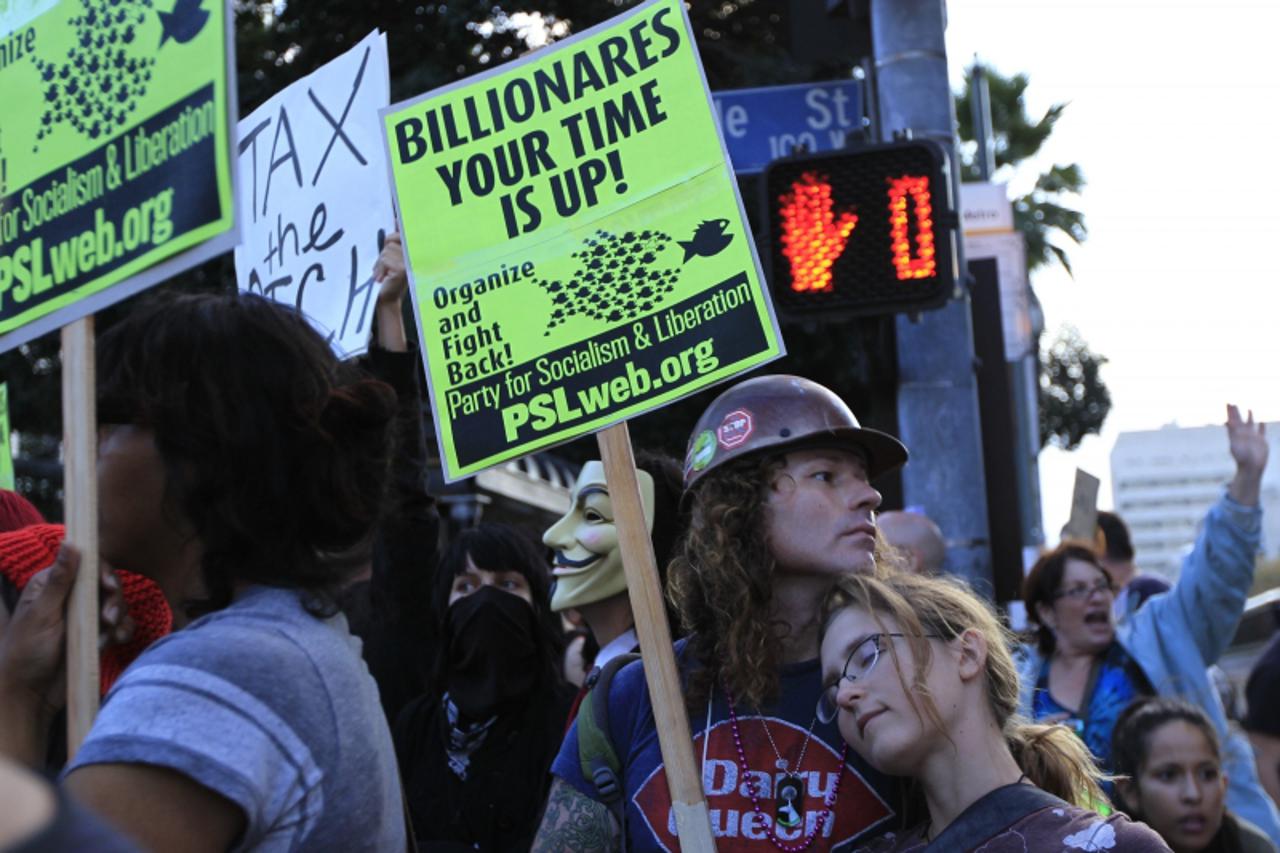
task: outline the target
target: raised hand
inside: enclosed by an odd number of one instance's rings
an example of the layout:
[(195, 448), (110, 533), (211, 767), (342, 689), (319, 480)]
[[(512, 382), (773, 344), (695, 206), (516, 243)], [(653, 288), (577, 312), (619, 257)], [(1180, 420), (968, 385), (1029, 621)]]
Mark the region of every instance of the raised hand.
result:
[(1246, 420), (1241, 418), (1239, 407), (1228, 404), (1226, 425), (1231, 455), (1236, 463), (1236, 474), (1228, 488), (1228, 492), (1232, 499), (1244, 505), (1257, 505), (1259, 500), (1261, 479), (1268, 460), (1269, 449), (1265, 432), (1265, 425), (1261, 422), (1255, 423), (1253, 413), (1249, 409)]
[(381, 285), (377, 298), (376, 309), (378, 328), (378, 345), (388, 351), (405, 352), (408, 348), (401, 306), (407, 290), (408, 281), (402, 240), (398, 231), (392, 231), (386, 238), (378, 259), (375, 263), (373, 277)]
[(382, 285), (377, 298), (379, 303), (399, 303), (407, 290), (407, 278), (402, 241), (398, 231), (392, 231), (385, 239), (382, 249), (374, 266), (374, 280)]

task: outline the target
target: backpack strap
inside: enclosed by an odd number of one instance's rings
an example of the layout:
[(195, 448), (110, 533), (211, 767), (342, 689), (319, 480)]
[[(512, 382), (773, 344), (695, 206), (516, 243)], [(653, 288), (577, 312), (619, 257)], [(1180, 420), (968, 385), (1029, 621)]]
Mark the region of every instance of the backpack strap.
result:
[(594, 672), (587, 682), (587, 692), (582, 701), (577, 718), (579, 759), (584, 777), (595, 785), (601, 802), (613, 813), (622, 831), (624, 850), (626, 842), (625, 803), (621, 761), (610, 738), (608, 701), (611, 682), (617, 671), (627, 664), (640, 659), (639, 653), (629, 653), (612, 658), (601, 668)]
[(926, 847), (924, 853), (951, 853), (975, 849), (1003, 830), (1033, 813), (1052, 806), (1070, 808), (1065, 801), (1033, 785), (1016, 783), (998, 788), (990, 792), (971, 805)]

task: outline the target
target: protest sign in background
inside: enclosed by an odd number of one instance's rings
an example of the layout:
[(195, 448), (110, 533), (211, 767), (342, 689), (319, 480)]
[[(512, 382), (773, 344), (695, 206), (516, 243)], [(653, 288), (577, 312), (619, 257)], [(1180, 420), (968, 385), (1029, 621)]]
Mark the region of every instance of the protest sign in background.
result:
[(10, 420), (9, 416), (7, 384), (0, 381), (0, 488), (12, 490), (15, 488), (15, 475), (12, 462), (11, 445)]
[(385, 35), (373, 31), (351, 50), (273, 96), (239, 124), (238, 165), (239, 207), (242, 241), (234, 253), (239, 289), (257, 292), (302, 310), (343, 358), (365, 351), (377, 288), (372, 279), (372, 269), (386, 233), (394, 227), (392, 202), (378, 112), (389, 104), (388, 62)]
[(1073, 491), (1071, 510), (1068, 521), (1062, 529), (1060, 538), (1064, 541), (1071, 540), (1088, 543), (1093, 542), (1097, 534), (1097, 500), (1100, 483), (1099, 478), (1077, 467)]
[(13, 0), (0, 11), (0, 90), (5, 93), (0, 129), (0, 352), (88, 314), (234, 246), (230, 149), (235, 99), (227, 77), (234, 68), (227, 6), (217, 0)]
[(590, 432), (664, 404), (782, 354), (782, 344), (720, 137), (683, 5), (676, 0), (654, 0), (551, 48), (384, 111), (383, 119), (446, 476), (452, 480), (513, 457)]

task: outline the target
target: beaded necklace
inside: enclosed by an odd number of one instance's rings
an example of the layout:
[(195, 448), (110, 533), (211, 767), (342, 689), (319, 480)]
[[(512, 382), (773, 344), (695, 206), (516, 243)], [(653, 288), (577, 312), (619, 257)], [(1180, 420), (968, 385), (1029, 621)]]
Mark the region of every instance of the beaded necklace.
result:
[[(834, 807), (844, 774), (848, 746), (846, 742), (842, 748), (839, 761), (839, 771), (832, 789), (823, 801), (824, 808), (817, 818), (813, 829), (807, 833), (802, 841), (790, 844), (777, 836), (776, 821), (770, 824), (769, 839), (774, 846), (785, 853), (801, 853), (809, 848), (830, 817), (834, 822)], [(759, 816), (764, 814), (760, 806), (759, 792), (746, 760), (733, 697), (726, 684), (725, 689), (732, 732), (742, 773), (747, 782), (748, 791), (754, 812)]]

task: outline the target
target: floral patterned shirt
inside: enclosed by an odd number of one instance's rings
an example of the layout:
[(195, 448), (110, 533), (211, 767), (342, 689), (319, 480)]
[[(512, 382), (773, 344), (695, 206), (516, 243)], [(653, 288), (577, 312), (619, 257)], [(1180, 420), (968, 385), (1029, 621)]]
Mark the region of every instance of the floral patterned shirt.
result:
[[(1120, 853), (1169, 853), (1169, 848), (1158, 835), (1144, 824), (1133, 822), (1123, 815), (1117, 814), (1104, 818), (1090, 811), (1070, 806), (1043, 808), (1000, 830), (980, 844), (968, 849), (973, 853), (1075, 853), (1101, 851), (1116, 851)], [(855, 853), (921, 853), (930, 847), (924, 836), (924, 825), (899, 834), (888, 834), (865, 846), (857, 848)]]

